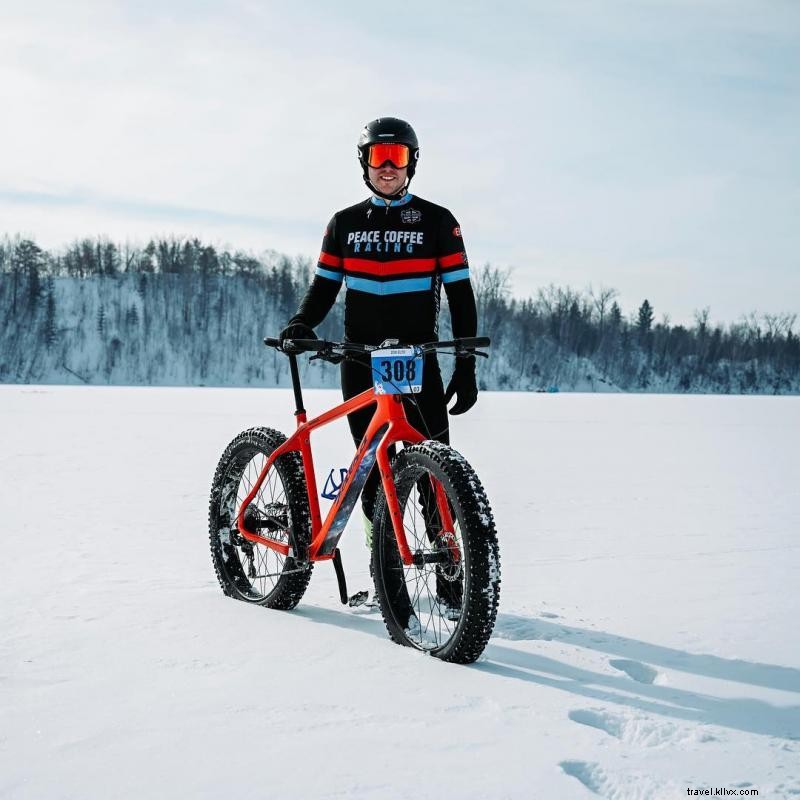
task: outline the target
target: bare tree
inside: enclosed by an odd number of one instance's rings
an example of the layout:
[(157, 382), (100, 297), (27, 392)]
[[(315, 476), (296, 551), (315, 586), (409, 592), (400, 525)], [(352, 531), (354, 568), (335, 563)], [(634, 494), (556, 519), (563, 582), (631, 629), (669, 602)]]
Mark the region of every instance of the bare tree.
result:
[(598, 317), (601, 337), (604, 327), (605, 319), (613, 301), (618, 297), (618, 293), (616, 289), (610, 287), (606, 287), (602, 285), (595, 291), (591, 285), (588, 288), (588, 293), (591, 299), (594, 310), (598, 313)]
[(765, 313), (761, 316), (766, 330), (766, 335), (773, 340), (784, 336), (792, 330), (798, 316), (794, 313), (785, 313), (774, 314)]
[(707, 306), (702, 309), (694, 311), (694, 319), (696, 328), (701, 337), (707, 333), (709, 325), (710, 313), (710, 307)]
[(472, 275), (472, 283), (476, 301), (479, 323), (483, 331), (489, 336), (493, 338), (497, 336), (506, 311), (506, 300), (510, 292), (511, 277), (509, 268), (503, 269), (493, 267), (488, 263)]

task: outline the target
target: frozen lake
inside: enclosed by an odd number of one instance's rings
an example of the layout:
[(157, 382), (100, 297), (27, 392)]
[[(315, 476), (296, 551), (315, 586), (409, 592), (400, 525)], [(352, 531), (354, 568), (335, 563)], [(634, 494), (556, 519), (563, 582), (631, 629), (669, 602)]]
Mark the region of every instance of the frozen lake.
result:
[[(223, 597), (213, 573), (207, 543), (207, 496), (216, 461), (230, 438), (252, 424), (292, 430), (291, 393), (286, 390), (96, 388), (0, 386), (0, 501), (5, 572), (0, 591), (0, 798), (278, 797), (285, 798), (678, 798), (700, 788), (757, 789), (760, 797), (789, 798), (800, 796), (800, 397), (483, 394), (473, 412), (452, 421), (452, 441), (478, 471), (494, 509), (503, 559), (500, 610), (494, 636), (478, 664), (461, 668), (391, 644), (379, 615), (341, 607), (331, 565), (319, 564), (299, 609), (288, 613), (250, 607)], [(368, 556), (356, 518), (341, 543), (350, 589), (369, 588)], [(342, 423), (319, 437), (318, 478), (350, 462), (352, 445)], [(305, 404), (311, 415), (334, 403), (337, 392), (308, 391)]]

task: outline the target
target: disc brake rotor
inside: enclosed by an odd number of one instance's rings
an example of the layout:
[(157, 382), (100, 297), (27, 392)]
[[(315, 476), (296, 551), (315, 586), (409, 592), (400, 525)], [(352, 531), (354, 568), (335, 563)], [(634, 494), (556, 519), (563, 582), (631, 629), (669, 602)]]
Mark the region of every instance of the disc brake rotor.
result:
[(439, 532), (434, 543), (434, 548), (436, 552), (447, 556), (446, 560), (438, 565), (437, 570), (446, 581), (451, 582), (457, 581), (461, 576), (463, 572), (463, 559), (455, 557), (459, 551), (457, 539), (452, 531), (444, 531)]

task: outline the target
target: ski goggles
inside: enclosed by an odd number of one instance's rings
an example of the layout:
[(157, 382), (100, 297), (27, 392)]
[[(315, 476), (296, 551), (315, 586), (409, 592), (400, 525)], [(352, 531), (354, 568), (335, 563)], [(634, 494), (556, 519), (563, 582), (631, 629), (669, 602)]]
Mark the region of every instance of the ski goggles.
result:
[(397, 169), (401, 169), (407, 167), (410, 161), (410, 150), (408, 146), (404, 144), (390, 143), (376, 143), (369, 146), (367, 156), (367, 163), (370, 167), (379, 168), (388, 161)]

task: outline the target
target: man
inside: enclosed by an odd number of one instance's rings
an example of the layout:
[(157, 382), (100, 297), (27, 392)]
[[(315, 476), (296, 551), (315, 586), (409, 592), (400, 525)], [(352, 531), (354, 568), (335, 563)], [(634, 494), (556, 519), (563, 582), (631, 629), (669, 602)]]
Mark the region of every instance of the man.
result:
[[(297, 312), (279, 336), (282, 340), (316, 338), (313, 328), (320, 324), (334, 303), (343, 281), (346, 286), (344, 323), (346, 341), (378, 345), (386, 339), (396, 339), (405, 345), (437, 340), (441, 284), (448, 298), (454, 337), (476, 335), (477, 314), (460, 227), (450, 211), (409, 193), (408, 188), (420, 157), (416, 133), (407, 122), (394, 118), (379, 118), (365, 125), (358, 142), (358, 156), (371, 197), (334, 215), (326, 230), (315, 276)], [(449, 444), (447, 403), (456, 395), (451, 414), (462, 414), (475, 404), (478, 392), (475, 374), (475, 357), (459, 358), (445, 392), (435, 353), (426, 355), (422, 392), (414, 397), (418, 407), (407, 397), (403, 398), (409, 422), (427, 437)], [(342, 391), (346, 400), (373, 385), (369, 360), (345, 360), (341, 366)], [(361, 494), (368, 542), (371, 538), (371, 520), (380, 475), (373, 469)], [(373, 412), (369, 408), (350, 415), (348, 421), (356, 446), (360, 443)]]

